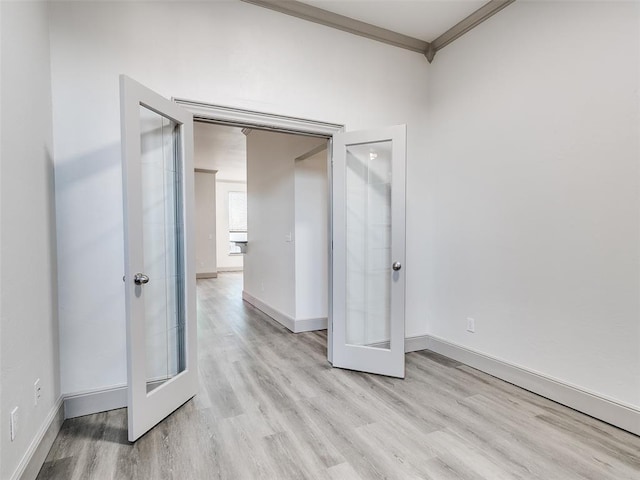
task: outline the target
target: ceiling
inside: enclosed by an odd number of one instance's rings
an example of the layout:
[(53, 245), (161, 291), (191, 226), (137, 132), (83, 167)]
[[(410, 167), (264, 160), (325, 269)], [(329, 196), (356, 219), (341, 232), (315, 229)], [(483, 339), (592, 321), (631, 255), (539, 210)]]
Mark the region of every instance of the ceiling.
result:
[[(203, 122), (195, 120), (194, 125), (194, 166), (201, 169), (216, 170), (216, 181), (238, 182), (247, 183), (247, 138), (242, 128)], [(316, 138), (319, 144), (326, 144), (326, 139)], [(304, 135), (300, 134), (286, 134), (288, 137)], [(273, 135), (286, 135), (274, 132)]]
[(248, 3), (378, 41), (423, 54), (431, 64), (437, 52), (517, 0), (313, 0), (240, 0)]
[(195, 167), (214, 170), (218, 171), (215, 179), (223, 181), (246, 182), (246, 137), (239, 127), (231, 127), (198, 122), (194, 122), (194, 159)]
[(430, 42), (459, 22), (484, 5), (489, 0), (344, 0), (301, 0), (301, 2), (326, 10), (425, 41)]

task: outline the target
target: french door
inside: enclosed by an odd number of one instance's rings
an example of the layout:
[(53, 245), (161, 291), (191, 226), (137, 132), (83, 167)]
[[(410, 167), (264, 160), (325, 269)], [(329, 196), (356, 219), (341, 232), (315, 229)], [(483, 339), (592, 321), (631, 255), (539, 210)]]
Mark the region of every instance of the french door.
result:
[(374, 130), (334, 134), (333, 145), (332, 193), (333, 239), (332, 270), (332, 331), (330, 336), (334, 366), (349, 369), (404, 378), (405, 268), (405, 175), (406, 127), (402, 125)]
[(194, 190), (193, 159), (193, 115), (126, 76), (120, 76), (125, 244), (125, 276), (127, 331), (128, 415), (128, 441), (135, 441), (172, 412), (196, 394), (198, 386), (197, 373), (195, 282), (193, 235)]

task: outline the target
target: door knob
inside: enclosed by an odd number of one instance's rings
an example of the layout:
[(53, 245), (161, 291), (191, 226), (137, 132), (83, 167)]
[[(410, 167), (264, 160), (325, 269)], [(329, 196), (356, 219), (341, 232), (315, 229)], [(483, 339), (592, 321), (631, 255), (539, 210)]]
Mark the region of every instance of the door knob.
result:
[(401, 263), (396, 261), (396, 262), (393, 263), (392, 267), (394, 271), (399, 271), (402, 267)]
[(149, 277), (146, 275), (142, 273), (136, 273), (134, 277), (134, 282), (136, 285), (140, 285), (147, 284), (149, 281)]

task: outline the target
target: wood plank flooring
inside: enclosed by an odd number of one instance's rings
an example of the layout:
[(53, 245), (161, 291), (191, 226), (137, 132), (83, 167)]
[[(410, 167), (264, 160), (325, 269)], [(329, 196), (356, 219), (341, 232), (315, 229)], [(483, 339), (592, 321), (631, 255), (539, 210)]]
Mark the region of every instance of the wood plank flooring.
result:
[(347, 480), (390, 479), (447, 479), (640, 480), (640, 438), (441, 356), (426, 351), (406, 354), (407, 378), (400, 380), (332, 368), (326, 361), (326, 332), (292, 334), (241, 300), (241, 274), (235, 273), (198, 281), (199, 348), (201, 392), (136, 443), (127, 443), (126, 408), (66, 421), (37, 479), (116, 479), (185, 480), (318, 479)]

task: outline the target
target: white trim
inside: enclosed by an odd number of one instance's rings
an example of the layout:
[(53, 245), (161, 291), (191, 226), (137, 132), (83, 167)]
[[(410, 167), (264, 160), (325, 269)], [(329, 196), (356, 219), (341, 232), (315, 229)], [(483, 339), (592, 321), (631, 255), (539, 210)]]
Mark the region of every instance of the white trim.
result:
[(294, 0), (283, 1), (279, 0), (242, 0), (242, 1), (322, 25), (340, 30), (397, 47), (424, 54), (429, 47), (429, 42), (358, 20)]
[(327, 317), (321, 317), (317, 318), (295, 319), (295, 333), (305, 332), (312, 331), (323, 330), (327, 329)]
[(242, 184), (246, 185), (246, 180), (236, 180), (226, 179), (216, 178), (216, 183), (223, 183), (238, 184)]
[(295, 319), (281, 312), (243, 290), (242, 295), (243, 300), (250, 304), (270, 317), (292, 332), (294, 333), (298, 333), (317, 330), (322, 330), (327, 328), (327, 318)]
[(53, 406), (42, 425), (40, 427), (32, 441), (13, 474), (10, 480), (32, 480), (36, 478), (57, 435), (64, 421), (63, 400), (61, 396)]
[[(345, 125), (310, 120), (273, 114), (258, 112), (183, 99), (175, 98), (171, 99), (192, 113), (195, 120), (213, 123), (237, 126), (243, 128), (252, 128), (291, 133), (301, 133), (328, 139), (327, 161), (328, 165), (328, 183), (330, 187), (329, 204), (329, 212), (332, 212), (332, 192), (333, 186), (332, 167), (332, 153), (333, 135), (345, 131)], [(327, 335), (328, 339), (327, 350), (327, 357), (329, 362), (333, 363), (333, 349), (331, 340), (333, 333), (331, 314), (333, 310), (333, 299), (331, 294), (333, 290), (332, 251), (333, 225), (329, 217), (329, 239), (328, 243), (329, 253), (329, 318), (327, 322)], [(218, 268), (219, 273), (224, 269)]]
[[(227, 267), (218, 267), (218, 273), (226, 273), (239, 272), (243, 272), (243, 267), (241, 266), (231, 266)], [(243, 254), (239, 254), (237, 255), (241, 255)]]
[(103, 389), (99, 389), (65, 395), (64, 400), (64, 405), (65, 419), (72, 418), (127, 407), (127, 384), (110, 387)]
[(620, 402), (582, 388), (534, 371), (447, 341), (437, 337), (426, 335), (420, 342), (425, 343), (427, 349), (455, 360), (537, 394), (611, 424), (640, 436), (640, 411), (638, 407)]
[[(506, 7), (516, 0), (491, 0), (439, 36), (431, 42), (429, 50), (435, 53), (462, 36)], [(427, 54), (429, 62), (433, 61), (433, 55), (430, 60)]]
[(200, 279), (217, 278), (218, 275), (217, 272), (204, 272), (200, 273), (197, 273), (196, 275), (196, 279)]
[(428, 336), (417, 336), (413, 337), (405, 337), (405, 353), (409, 353), (417, 351), (424, 350), (428, 348)]
[(243, 290), (242, 295), (243, 300), (250, 304), (270, 317), (292, 332), (295, 332), (295, 324), (294, 319), (277, 310)]
[[(637, 407), (619, 402), (550, 377), (430, 335), (405, 338), (405, 352), (409, 353), (421, 350), (429, 350), (460, 362), (561, 404), (582, 412), (640, 436), (640, 411)], [(95, 390), (64, 396), (65, 419), (126, 407), (126, 386), (115, 386), (107, 389)], [(284, 322), (293, 320), (243, 291), (243, 299), (276, 320), (290, 330), (295, 331), (266, 310), (280, 316)], [(55, 415), (50, 414), (42, 429), (44, 431), (55, 427)], [(26, 454), (19, 467), (23, 469), (35, 456), (31, 451), (29, 459)], [(20, 478), (17, 470), (11, 480)], [(41, 433), (37, 437), (40, 443), (45, 433)], [(61, 408), (62, 399), (58, 405), (54, 410)]]
[(193, 114), (194, 120), (204, 121), (243, 127), (251, 126), (252, 128), (291, 133), (300, 133), (327, 138), (345, 130), (343, 125), (279, 115), (205, 103), (196, 101), (178, 98), (173, 98), (174, 102)]

